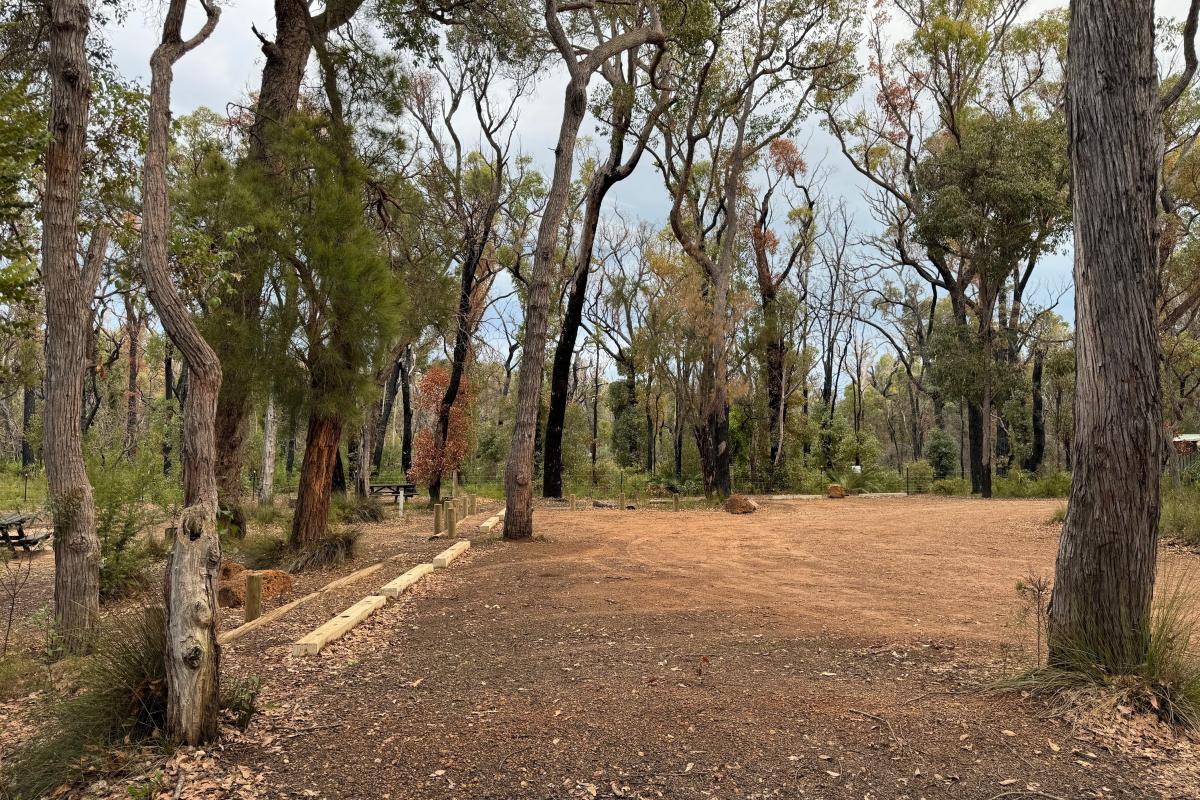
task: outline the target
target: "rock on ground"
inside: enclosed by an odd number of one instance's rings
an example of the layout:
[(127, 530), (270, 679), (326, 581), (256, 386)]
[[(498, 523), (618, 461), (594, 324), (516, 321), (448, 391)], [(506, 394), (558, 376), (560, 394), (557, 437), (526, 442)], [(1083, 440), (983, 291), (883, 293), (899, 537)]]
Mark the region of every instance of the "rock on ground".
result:
[(732, 495), (727, 500), (724, 507), (727, 512), (733, 514), (748, 514), (758, 510), (758, 504), (749, 498), (742, 495)]

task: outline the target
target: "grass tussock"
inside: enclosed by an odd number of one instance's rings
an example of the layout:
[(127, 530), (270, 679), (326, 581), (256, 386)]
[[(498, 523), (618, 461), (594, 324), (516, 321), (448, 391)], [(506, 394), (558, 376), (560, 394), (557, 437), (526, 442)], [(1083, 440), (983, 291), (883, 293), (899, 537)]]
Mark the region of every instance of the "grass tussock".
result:
[(229, 546), (225, 554), (226, 558), (240, 563), (247, 568), (255, 570), (279, 568), (292, 552), (284, 538), (265, 534), (254, 534), (246, 537)]
[(1053, 716), (1128, 710), (1155, 714), (1166, 723), (1195, 730), (1200, 728), (1200, 641), (1195, 598), (1179, 576), (1162, 581), (1156, 595), (1145, 658), (1133, 673), (1116, 674), (1105, 668), (1101, 648), (1091, 644), (1082, 644), (1066, 649), (1066, 664), (1040, 666), (1001, 683), (998, 689), (1017, 689), (1049, 701)]
[(361, 497), (350, 495), (342, 498), (335, 498), (330, 508), (330, 521), (334, 523), (365, 523), (382, 522), (385, 518), (384, 509), (375, 497)]
[(362, 532), (358, 527), (346, 526), (329, 532), (321, 542), (299, 551), (288, 565), (287, 571), (296, 574), (307, 570), (335, 566), (353, 558), (357, 548), (357, 544)]
[(135, 747), (160, 735), (166, 718), (165, 631), (161, 609), (147, 609), (144, 614), (129, 614), (110, 620), (99, 634), (92, 654), (71, 665), (75, 673), (75, 687), (47, 709), (44, 727), (37, 737), (6, 758), (6, 773), (0, 781), (3, 796), (23, 800), (47, 796), (57, 789), (97, 775), (123, 775), (126, 769), (138, 771), (143, 761), (129, 757)]
[(1046, 524), (1051, 525), (1060, 525), (1064, 523), (1067, 515), (1067, 506), (1064, 505), (1057, 508), (1046, 521)]

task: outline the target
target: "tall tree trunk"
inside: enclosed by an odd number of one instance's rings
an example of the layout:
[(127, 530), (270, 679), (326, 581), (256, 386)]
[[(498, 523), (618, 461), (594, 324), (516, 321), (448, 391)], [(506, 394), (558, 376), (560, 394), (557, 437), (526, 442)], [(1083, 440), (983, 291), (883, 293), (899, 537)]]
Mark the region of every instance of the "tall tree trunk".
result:
[(326, 532), (335, 464), (341, 463), (339, 449), (343, 425), (342, 417), (312, 412), (310, 416), (298, 488), (290, 542), (293, 546), (302, 547), (314, 545), (323, 539)]
[(400, 373), (402, 369), (401, 362), (404, 357), (403, 353), (394, 363), (389, 373), (382, 400), (382, 408), (379, 414), (378, 423), (375, 429), (375, 439), (371, 457), (372, 469), (372, 474), (378, 475), (381, 467), (387, 429), (392, 416), (396, 396), (398, 391)]
[(1162, 142), (1154, 34), (1154, 5), (1138, 0), (1072, 0), (1069, 36), (1067, 117), (1074, 225), (1076, 336), (1075, 452), (1071, 494), (1059, 548), (1050, 614), (1050, 660), (1059, 665), (1079, 664), (1080, 650), (1089, 662), (1118, 673), (1135, 670), (1147, 652), (1155, 575), (1163, 444), (1159, 374), (1157, 247), (1157, 191)]
[(656, 11), (652, 10), (653, 26), (627, 32), (595, 46), (581, 61), (558, 18), (559, 10), (556, 0), (546, 0), (544, 17), (555, 45), (568, 67), (570, 77), (564, 94), (563, 113), (555, 154), (554, 170), (539, 226), (533, 262), (529, 275), (522, 360), (519, 370), (512, 440), (505, 473), (506, 507), (504, 535), (505, 539), (525, 539), (533, 536), (533, 470), (545, 357), (551, 272), (557, 259), (559, 230), (569, 198), (576, 143), (580, 126), (587, 111), (587, 87), (592, 74), (607, 61), (649, 42), (663, 43), (664, 39)]
[(277, 421), (276, 405), (273, 396), (268, 396), (267, 404), (264, 418), (262, 447), (261, 452), (261, 474), (258, 500), (261, 505), (271, 505), (273, 496), (275, 464), (276, 459)]
[(125, 457), (131, 460), (137, 451), (140, 428), (140, 392), (139, 387), (140, 357), (140, 348), (142, 321), (130, 290), (125, 296), (126, 324), (128, 335), (128, 359), (127, 370), (125, 439), (123, 448)]
[(972, 494), (982, 494), (984, 485), (984, 419), (981, 404), (973, 400), (967, 400), (967, 432), (971, 488)]
[(27, 385), (23, 386), (22, 405), (21, 465), (23, 470), (27, 470), (35, 462), (35, 454), (30, 439), (30, 435), (35, 409), (36, 394), (33, 385)]
[(172, 737), (191, 746), (214, 739), (218, 731), (220, 649), (217, 639), (216, 586), (222, 557), (217, 527), (217, 487), (215, 477), (215, 426), (216, 406), (222, 378), (221, 364), (199, 331), (171, 281), (168, 265), (169, 204), (166, 169), (170, 139), (170, 100), (173, 66), (184, 54), (206, 40), (218, 22), (220, 9), (202, 0), (207, 17), (202, 29), (186, 42), (180, 37), (187, 0), (171, 0), (165, 18), (162, 40), (151, 57), (151, 81), (148, 135), (143, 174), (142, 263), (147, 293), (169, 337), (187, 359), (190, 377), (184, 414), (183, 449), (184, 506), (165, 571), (166, 632), (167, 726)]
[(1043, 384), (1044, 352), (1040, 349), (1036, 349), (1033, 355), (1032, 382), (1032, 413), (1031, 417), (1032, 437), (1032, 443), (1030, 453), (1022, 465), (1022, 469), (1035, 474), (1040, 468), (1045, 455), (1046, 437), (1044, 403), (1042, 390)]
[(288, 439), (287, 443), (285, 461), (285, 469), (289, 486), (294, 473), (295, 459), (297, 444), (297, 423), (295, 410), (293, 410), (289, 417)]
[(332, 492), (342, 496), (346, 494), (347, 486), (345, 470), (339, 447), (335, 447), (334, 461), (330, 479), (330, 488)]
[(173, 346), (169, 342), (165, 348), (164, 361), (164, 428), (161, 448), (163, 476), (169, 476), (172, 468), (172, 456), (174, 432), (175, 400), (175, 383), (173, 361)]
[(54, 598), (55, 617), (65, 650), (75, 653), (84, 650), (99, 615), (100, 544), (96, 533), (94, 497), (83, 460), (80, 410), (92, 298), (107, 244), (108, 230), (101, 225), (93, 233), (85, 266), (81, 272), (76, 259), (81, 176), (90, 98), (90, 74), (86, 46), (91, 11), (86, 0), (50, 0), (49, 67), (51, 102), (42, 212), (42, 269), (46, 295), (45, 382), (43, 416), (43, 454), (54, 526), (55, 581)]
[(402, 408), (402, 469), (406, 476), (412, 465), (413, 421), (414, 414), (411, 395), (412, 387), (412, 353), (409, 349), (400, 363), (400, 373)]
[(543, 498), (561, 498), (563, 491), (562, 472), (563, 468), (562, 443), (566, 412), (569, 395), (570, 374), (578, 333), (580, 329), (596, 229), (598, 225), (603, 193), (589, 193), (575, 265), (574, 279), (570, 288), (559, 338), (555, 348), (551, 372), (549, 405), (546, 425), (543, 470)]
[(587, 107), (587, 75), (581, 79), (573, 76), (567, 87), (551, 185), (540, 224), (533, 266), (530, 273), (522, 358), (518, 373), (518, 383), (512, 441), (505, 474), (506, 508), (504, 535), (505, 539), (524, 539), (533, 536), (532, 489), (535, 441), (543, 373), (547, 330), (551, 268), (556, 256), (559, 228), (568, 200), (576, 138)]
[[(235, 533), (244, 530), (245, 517), (241, 504), (241, 478), (244, 446), (249, 431), (254, 385), (252, 365), (260, 339), (263, 288), (269, 256), (264, 244), (250, 236), (235, 257), (241, 278), (236, 284), (234, 297), (224, 305), (239, 333), (216, 340), (221, 363), (243, 365), (247, 368), (234, 371), (222, 387), (217, 416), (217, 476), (223, 512)], [(260, 86), (249, 132), (247, 162), (265, 182), (273, 181), (285, 166), (277, 163), (272, 144), (295, 110), (311, 51), (309, 4), (288, 0), (274, 0), (275, 38), (270, 41), (256, 31), (264, 58)], [(346, 0), (331, 5), (310, 20), (319, 34), (327, 33), (348, 21), (362, 4), (362, 0)]]

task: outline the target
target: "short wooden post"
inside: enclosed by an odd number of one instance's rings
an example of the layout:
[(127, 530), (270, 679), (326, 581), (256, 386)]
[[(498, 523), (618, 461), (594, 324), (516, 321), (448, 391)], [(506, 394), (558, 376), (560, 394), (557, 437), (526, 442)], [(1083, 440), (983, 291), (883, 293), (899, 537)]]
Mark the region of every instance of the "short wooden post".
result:
[(680, 501), (679, 494), (675, 493), (673, 496), (673, 510), (677, 513), (680, 509)]
[(457, 478), (457, 471), (453, 471), (450, 478), (449, 495), (451, 499), (455, 498), (456, 494)]
[(453, 504), (447, 506), (445, 514), (446, 520), (446, 525), (447, 537), (452, 538), (456, 538), (456, 510)]
[(255, 571), (246, 571), (245, 585), (244, 621), (248, 623), (256, 619), (261, 615), (262, 607), (262, 574)]
[(440, 535), (442, 527), (443, 513), (443, 504), (439, 503), (434, 505), (433, 531), (433, 535), (436, 536)]
[(468, 497), (468, 510), (470, 515), (473, 515), (477, 513), (477, 496), (474, 494), (469, 494)]
[(576, 497), (573, 493), (570, 497), (570, 508), (573, 512), (577, 510), (577, 501)]
[(618, 507), (620, 510), (624, 510), (626, 505), (624, 492), (621, 492), (619, 496), (619, 503)]
[(406, 498), (403, 490), (397, 494), (396, 501), (399, 519), (403, 520), (405, 517), (405, 510)]
[(468, 499), (467, 495), (461, 495), (458, 499), (457, 515), (460, 520), (468, 516)]

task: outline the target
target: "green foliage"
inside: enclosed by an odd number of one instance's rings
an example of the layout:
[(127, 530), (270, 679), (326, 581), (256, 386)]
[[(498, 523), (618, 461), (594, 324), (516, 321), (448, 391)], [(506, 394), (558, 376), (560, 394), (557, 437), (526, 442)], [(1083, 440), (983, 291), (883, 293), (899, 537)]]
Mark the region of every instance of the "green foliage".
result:
[(924, 448), (924, 458), (931, 465), (933, 477), (939, 480), (947, 478), (953, 475), (959, 462), (959, 448), (958, 443), (951, 435), (939, 428), (935, 428), (929, 435)]
[(174, 518), (179, 508), (180, 498), (178, 486), (162, 475), (160, 455), (145, 446), (130, 462), (121, 456), (93, 455), (89, 462), (89, 476), (93, 484), (97, 530), (101, 546), (101, 597), (108, 599), (120, 598), (147, 589), (151, 581), (151, 571), (164, 555), (163, 543), (152, 528)]
[(243, 731), (247, 729), (257, 710), (257, 699), (261, 690), (262, 682), (259, 678), (252, 676), (247, 678), (235, 677), (224, 680), (221, 686), (221, 697), (220, 701), (221, 709), (230, 715), (238, 728)]
[(1193, 485), (1186, 485), (1176, 489), (1164, 486), (1162, 494), (1162, 501), (1160, 521), (1160, 535), (1175, 538), (1194, 546), (1200, 546), (1200, 487)]
[(119, 768), (121, 759), (114, 757), (118, 751), (147, 739), (163, 729), (166, 714), (165, 667), (165, 627), (162, 608), (150, 608), (139, 614), (130, 614), (108, 619), (97, 636), (93, 653), (73, 665), (78, 689), (63, 695), (47, 709), (44, 726), (36, 738), (6, 757), (5, 796), (26, 800), (48, 796), (52, 789)]
[(1060, 525), (1065, 521), (1067, 513), (1067, 506), (1063, 505), (1058, 508), (1052, 513), (1051, 517), (1047, 520), (1047, 524), (1056, 525)]
[(1005, 476), (994, 476), (993, 481), (993, 496), (1003, 498), (1054, 498), (1065, 497), (1070, 493), (1071, 481), (1070, 473), (1064, 472), (1052, 473), (1039, 477), (1020, 470), (1016, 470)]
[(971, 494), (971, 487), (969, 479), (963, 478), (947, 478), (949, 479), (935, 480), (930, 486), (930, 491), (934, 494), (946, 496), (965, 496)]
[(927, 460), (915, 461), (906, 467), (905, 483), (906, 489), (909, 493), (922, 493), (930, 491), (936, 473), (932, 465)]

